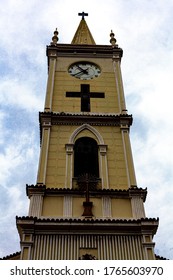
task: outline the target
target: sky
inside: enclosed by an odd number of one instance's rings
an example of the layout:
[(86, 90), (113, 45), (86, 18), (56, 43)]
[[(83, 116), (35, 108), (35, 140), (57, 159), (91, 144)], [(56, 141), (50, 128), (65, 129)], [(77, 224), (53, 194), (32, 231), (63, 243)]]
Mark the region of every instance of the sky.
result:
[(84, 11), (90, 15), (85, 19), (97, 44), (109, 45), (109, 34), (113, 29), (118, 44), (123, 50), (123, 56), (121, 66), (128, 114), (133, 114), (133, 124), (130, 132), (131, 142), (138, 187), (147, 188), (148, 193), (145, 205), (147, 217), (159, 218), (159, 228), (154, 239), (156, 243), (155, 253), (166, 258), (173, 259), (173, 123), (172, 107), (173, 81), (173, 0), (90, 0), (86, 1), (74, 0), (0, 0), (0, 151), (0, 257), (15, 253), (20, 249), (15, 217), (27, 215), (28, 207), (28, 199), (26, 195), (26, 184), (36, 184), (40, 145), (38, 112), (43, 111), (46, 88), (47, 74), (47, 68), (46, 45), (50, 44), (55, 28), (59, 31), (59, 43), (71, 43), (72, 39), (80, 21), (78, 13)]

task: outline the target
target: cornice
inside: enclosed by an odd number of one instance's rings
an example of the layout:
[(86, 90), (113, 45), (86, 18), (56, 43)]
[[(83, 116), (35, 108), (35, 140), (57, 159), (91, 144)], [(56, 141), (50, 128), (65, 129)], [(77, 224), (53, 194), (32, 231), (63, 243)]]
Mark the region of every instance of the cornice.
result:
[(166, 258), (158, 255), (156, 253), (155, 256), (156, 260), (170, 260)]
[(129, 128), (132, 124), (133, 120), (132, 115), (126, 114), (95, 114), (90, 113), (86, 114), (86, 113), (83, 114), (79, 113), (51, 112), (39, 112), (40, 134), (40, 142), (42, 138), (42, 127), (51, 127), (51, 125), (67, 125), (78, 126), (82, 125), (86, 123), (90, 125), (99, 126), (116, 126), (121, 128), (122, 129), (128, 130)]
[(77, 56), (88, 57), (106, 57), (110, 58), (115, 57), (120, 60), (123, 55), (123, 50), (116, 45), (112, 46), (113, 45), (99, 45), (73, 44), (52, 44), (48, 46), (47, 45), (46, 54), (49, 57), (66, 56), (72, 56), (79, 57)]
[(16, 252), (12, 254), (6, 256), (2, 258), (0, 258), (0, 260), (10, 260), (14, 259), (18, 257), (20, 258), (21, 251), (17, 252)]
[[(139, 197), (145, 202), (147, 194), (147, 189), (144, 189), (136, 187), (132, 187), (128, 189), (101, 189), (91, 190), (90, 193), (90, 197), (106, 196), (110, 196), (116, 198), (126, 198)], [(45, 185), (41, 186), (37, 185), (26, 185), (26, 192), (28, 197), (30, 197), (33, 195), (39, 195), (37, 194), (44, 195), (76, 195), (85, 195), (84, 191), (78, 190), (80, 189), (59, 188), (46, 188), (46, 186)]]
[(158, 227), (159, 219), (153, 218), (143, 218), (135, 220), (135, 219), (93, 219), (78, 218), (74, 219), (70, 218), (60, 218), (56, 219), (31, 217), (26, 216), (24, 217), (16, 217), (16, 223), (20, 234), (26, 232), (32, 228), (34, 233), (38, 232), (36, 234), (49, 232), (58, 234), (62, 232), (68, 234), (78, 234), (83, 233), (87, 234), (92, 233), (99, 234), (101, 230), (102, 234), (132, 234), (134, 235), (139, 234), (143, 234), (146, 232), (153, 235), (156, 233)]
[(23, 217), (16, 216), (16, 221), (20, 221), (19, 220), (23, 221), (28, 220), (28, 221), (47, 222), (60, 222), (64, 223), (68, 222), (72, 223), (73, 222), (80, 223), (81, 221), (84, 223), (104, 223), (102, 222), (109, 223), (130, 223), (128, 224), (136, 223), (138, 224), (148, 222), (159, 222), (159, 218), (150, 218), (132, 219), (113, 219), (107, 218), (109, 219), (102, 218), (104, 219), (84, 218), (55, 218), (39, 218), (31, 216), (21, 216)]
[(52, 112), (39, 112), (39, 120), (41, 125), (70, 125), (81, 125), (85, 123), (87, 123), (91, 125), (102, 126), (121, 126), (130, 127), (132, 124), (133, 120), (132, 115), (124, 114), (89, 114), (91, 113), (85, 114), (78, 113)]
[(30, 197), (34, 194), (35, 195), (44, 195), (46, 190), (46, 186), (44, 185), (39, 186), (41, 185), (30, 185), (26, 184), (26, 194), (29, 198)]

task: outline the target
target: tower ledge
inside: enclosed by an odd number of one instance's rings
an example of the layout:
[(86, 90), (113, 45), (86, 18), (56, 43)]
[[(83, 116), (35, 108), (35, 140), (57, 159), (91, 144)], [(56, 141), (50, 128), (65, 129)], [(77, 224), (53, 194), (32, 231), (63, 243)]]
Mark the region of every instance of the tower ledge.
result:
[[(25, 216), (26, 217), (16, 217), (16, 221), (18, 229), (20, 235), (22, 235), (23, 231), (27, 231), (29, 229), (35, 231), (36, 229), (37, 233), (47, 230), (50, 232), (54, 232), (59, 233), (66, 231), (68, 233), (72, 233), (72, 231), (74, 235), (75, 230), (82, 233), (86, 231), (91, 233), (96, 232), (101, 230), (103, 234), (113, 233), (115, 234), (119, 233), (120, 234), (135, 234), (145, 232), (149, 232), (152, 236), (156, 233), (159, 223), (159, 219), (153, 218), (143, 218), (135, 220), (136, 219), (93, 219), (63, 218), (55, 219), (57, 218), (41, 218)], [(57, 227), (58, 224), (58, 229)]]
[(109, 45), (93, 45), (87, 44), (89, 45), (82, 44), (78, 45), (78, 44), (58, 44), (54, 45), (50, 45), (48, 46), (47, 47), (46, 53), (48, 57), (52, 57), (50, 56), (56, 57), (56, 55), (65, 56), (70, 56), (74, 55), (75, 57), (79, 56), (88, 57), (86, 56), (92, 57), (90, 56), (97, 57), (111, 57), (113, 56), (121, 58), (123, 55), (123, 50), (116, 45), (113, 46)]
[(48, 119), (51, 124), (63, 124), (63, 125), (67, 124), (76, 125), (76, 124), (80, 125), (84, 123), (85, 123), (104, 126), (104, 125), (109, 126), (114, 126), (127, 125), (129, 128), (132, 124), (133, 120), (132, 115), (124, 114), (112, 114), (100, 113), (96, 114), (86, 113), (88, 114), (82, 113), (75, 113), (55, 112), (57, 113), (51, 112), (40, 112), (39, 115), (39, 120), (41, 125)]
[[(138, 196), (145, 202), (147, 194), (147, 189), (145, 188), (146, 189), (136, 187), (132, 187), (128, 189), (98, 189), (90, 191), (90, 195), (93, 196), (105, 196), (110, 195), (115, 198), (115, 197), (120, 198), (129, 198), (134, 196)], [(65, 195), (70, 195), (74, 194), (77, 195), (81, 195), (81, 190), (77, 189), (61, 188), (46, 188), (46, 186), (32, 185), (26, 185), (26, 192), (28, 197), (30, 197), (35, 194), (41, 193), (43, 195), (51, 194), (53, 195), (57, 194), (58, 195), (64, 194)]]

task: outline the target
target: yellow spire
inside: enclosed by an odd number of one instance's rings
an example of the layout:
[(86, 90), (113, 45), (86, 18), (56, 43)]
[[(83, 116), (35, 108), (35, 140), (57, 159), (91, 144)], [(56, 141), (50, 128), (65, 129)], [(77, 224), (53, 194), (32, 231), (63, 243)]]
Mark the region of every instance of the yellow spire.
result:
[(80, 16), (82, 16), (82, 18), (75, 34), (71, 43), (72, 44), (94, 44), (95, 46), (95, 42), (90, 31), (86, 22), (84, 18), (84, 16), (87, 16), (88, 14), (83, 12), (78, 14)]

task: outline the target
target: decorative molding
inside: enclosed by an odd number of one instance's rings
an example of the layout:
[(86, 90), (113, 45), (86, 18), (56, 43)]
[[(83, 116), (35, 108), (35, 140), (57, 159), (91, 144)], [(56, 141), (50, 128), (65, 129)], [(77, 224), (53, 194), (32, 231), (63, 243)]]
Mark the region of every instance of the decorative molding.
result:
[(43, 195), (41, 194), (35, 194), (31, 196), (30, 199), (29, 214), (29, 216), (33, 216), (40, 217), (42, 212), (43, 199)]
[(130, 186), (130, 178), (129, 169), (127, 155), (127, 151), (125, 143), (124, 133), (123, 129), (121, 132), (122, 136), (122, 140), (124, 153), (124, 156), (126, 168), (127, 182), (129, 188)]
[[(132, 187), (128, 189), (98, 189), (91, 191), (90, 190), (90, 195), (94, 197), (95, 196), (110, 196), (116, 198), (130, 198), (137, 197), (141, 198), (143, 202), (145, 202), (147, 193), (147, 189), (144, 189), (136, 187), (132, 186), (134, 187)], [(41, 186), (37, 185), (27, 185), (26, 188), (27, 196), (31, 197), (34, 193), (38, 194), (39, 193), (43, 195), (63, 195), (61, 194), (68, 195), (81, 195), (81, 191), (79, 189), (61, 188), (62, 187), (56, 188), (46, 188), (46, 186), (45, 185)]]
[[(50, 136), (50, 123), (49, 121), (49, 125), (46, 127), (43, 126), (41, 130), (42, 130), (41, 149), (40, 153), (39, 164), (37, 178), (37, 183), (44, 184), (45, 184), (46, 178), (47, 163), (48, 157), (49, 144)], [(45, 150), (45, 154), (44, 152)]]
[(102, 232), (102, 234), (108, 233), (111, 234), (117, 234), (117, 232), (120, 234), (132, 234), (137, 235), (135, 234), (147, 232), (147, 234), (152, 236), (156, 233), (159, 223), (159, 219), (152, 218), (130, 219), (109, 219), (111, 218), (103, 219), (98, 219), (90, 218), (92, 219), (84, 218), (80, 219), (76, 218), (61, 218), (57, 219), (30, 217), (26, 216), (24, 217), (20, 217), (16, 216), (16, 222), (18, 230), (21, 235), (28, 232), (28, 230), (34, 230), (41, 233), (46, 231), (50, 233), (53, 232), (66, 234), (69, 233), (69, 229), (71, 229), (71, 232), (77, 232), (78, 234), (86, 232), (86, 231), (95, 234)]
[[(90, 131), (96, 138), (98, 143), (99, 149), (99, 165), (102, 182), (102, 188), (109, 188), (108, 178), (107, 161), (107, 147), (104, 143), (103, 137), (101, 135), (96, 129), (87, 123), (83, 124), (74, 130), (69, 139), (69, 144), (66, 144), (66, 186), (70, 187), (71, 189), (72, 185), (72, 176), (73, 154), (72, 149), (75, 142), (76, 137), (83, 131), (86, 130)], [(68, 177), (69, 179), (69, 173), (70, 175), (70, 179), (67, 180)]]
[(83, 131), (84, 130), (88, 130), (95, 135), (100, 145), (104, 145), (104, 141), (100, 133), (93, 127), (87, 123), (85, 124), (84, 124), (76, 129), (72, 134), (70, 137), (69, 142), (70, 144), (74, 144), (75, 140), (75, 139), (79, 133)]
[(104, 156), (105, 154), (106, 156), (107, 150), (107, 145), (101, 144), (99, 144), (99, 150), (100, 154)]
[[(124, 114), (94, 114), (90, 113), (86, 114), (67, 113), (61, 112), (56, 113), (50, 112), (39, 112), (40, 131), (45, 124), (48, 124), (48, 126), (55, 125), (63, 125), (80, 126), (79, 131), (81, 128), (81, 130), (85, 129), (84, 125), (88, 125), (87, 129), (91, 129), (92, 125), (97, 126), (117, 126), (121, 128), (122, 129), (126, 129), (127, 131), (132, 124), (133, 118), (132, 120), (132, 115)], [(97, 136), (100, 142), (100, 144), (104, 144), (97, 132), (94, 128), (92, 128), (92, 132), (97, 135)], [(77, 130), (75, 134), (79, 133)], [(42, 135), (39, 136), (42, 137)]]
[(19, 260), (20, 259), (21, 251), (17, 252), (16, 252), (12, 254), (5, 256), (2, 258), (0, 258), (0, 260)]
[(57, 56), (66, 57), (81, 57), (85, 58), (89, 57), (90, 58), (94, 57), (109, 58), (115, 57), (121, 61), (121, 59), (123, 54), (123, 50), (116, 45), (112, 46), (113, 45), (92, 45), (72, 44), (55, 44), (57, 45), (53, 45), (47, 46), (46, 54), (48, 57), (48, 67), (49, 65), (49, 59), (57, 55)]
[(117, 91), (118, 101), (119, 110), (121, 113), (122, 109), (121, 104), (120, 89), (118, 76), (117, 69), (116, 70), (118, 62), (117, 57), (117, 56), (114, 55), (114, 57), (116, 57), (116, 61), (114, 58), (113, 61), (113, 66), (115, 79)]
[(131, 199), (131, 203), (132, 209), (133, 218), (137, 219), (141, 218), (145, 218), (145, 212), (143, 202), (141, 197), (137, 196), (133, 196)]
[(72, 215), (72, 196), (66, 195), (64, 197), (64, 215), (63, 213), (64, 217), (71, 217)]
[(66, 151), (66, 153), (70, 155), (74, 152), (73, 151), (74, 144), (67, 144), (65, 145)]
[(110, 218), (111, 216), (111, 198), (108, 196), (103, 196), (102, 198), (102, 202), (103, 216), (105, 218)]

